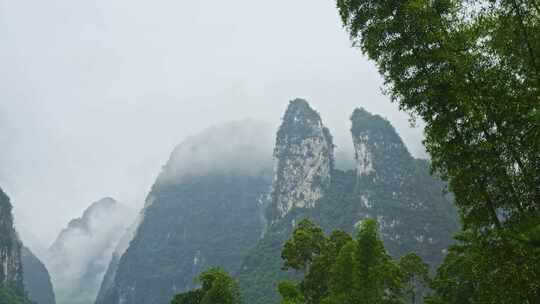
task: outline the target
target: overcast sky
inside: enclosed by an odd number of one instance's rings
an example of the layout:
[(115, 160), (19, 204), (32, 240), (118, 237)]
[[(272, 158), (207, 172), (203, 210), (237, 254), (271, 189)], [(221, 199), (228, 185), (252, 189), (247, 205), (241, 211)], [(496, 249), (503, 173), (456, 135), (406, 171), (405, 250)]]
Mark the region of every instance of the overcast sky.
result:
[(104, 196), (111, 196), (122, 202), (139, 207), (154, 179), (176, 144), (186, 137), (217, 123), (249, 117), (267, 121), (277, 126), (289, 100), (298, 97), (306, 98), (320, 113), (342, 149), (349, 149), (349, 116), (354, 107), (360, 106), (386, 117), (394, 124), (414, 155), (421, 155), (421, 130), (409, 128), (407, 117), (381, 93), (381, 80), (374, 66), (357, 50), (351, 48), (346, 32), (342, 29), (333, 0), (228, 0), (187, 1), (175, 0), (142, 1), (138, 0), (0, 0), (0, 184), (13, 200), (17, 229), (49, 243), (69, 220), (80, 215), (87, 206)]

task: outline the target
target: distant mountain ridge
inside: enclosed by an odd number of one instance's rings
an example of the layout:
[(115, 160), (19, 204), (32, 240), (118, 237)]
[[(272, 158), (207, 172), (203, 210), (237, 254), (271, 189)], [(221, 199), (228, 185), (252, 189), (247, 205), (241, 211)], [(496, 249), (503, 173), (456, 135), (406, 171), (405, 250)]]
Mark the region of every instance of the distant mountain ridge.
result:
[(56, 292), (56, 299), (59, 304), (88, 304), (93, 302), (98, 292), (102, 280), (115, 248), (120, 239), (134, 219), (135, 212), (112, 198), (106, 197), (90, 205), (83, 213), (81, 217), (71, 220), (68, 225), (64, 228), (48, 250), (46, 260)]

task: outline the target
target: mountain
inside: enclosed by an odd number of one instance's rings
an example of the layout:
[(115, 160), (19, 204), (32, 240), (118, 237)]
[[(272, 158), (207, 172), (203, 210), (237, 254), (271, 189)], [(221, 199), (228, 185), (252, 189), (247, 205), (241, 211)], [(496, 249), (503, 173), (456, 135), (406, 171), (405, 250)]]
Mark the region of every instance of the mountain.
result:
[(267, 213), (269, 226), (264, 236), (246, 256), (236, 276), (239, 280), (244, 301), (251, 304), (278, 303), (277, 283), (285, 277), (294, 278), (295, 274), (282, 271), (281, 246), (290, 235), (295, 223), (308, 216), (328, 232), (335, 229), (341, 229), (351, 233), (359, 222), (366, 218), (375, 218), (379, 223), (385, 245), (394, 257), (399, 257), (410, 251), (415, 251), (434, 267), (443, 259), (446, 248), (451, 244), (453, 234), (457, 229), (457, 215), (448, 196), (443, 193), (444, 183), (430, 174), (429, 163), (412, 157), (399, 136), (388, 121), (377, 115), (373, 115), (362, 109), (356, 109), (351, 116), (351, 132), (355, 155), (355, 170), (341, 171), (334, 167), (332, 138), (319, 115), (306, 101), (297, 99), (290, 102), (277, 135), (274, 156), (277, 162)]
[(334, 146), (328, 129), (324, 127), (318, 113), (312, 109), (305, 100), (297, 99), (290, 103), (277, 134), (276, 144), (274, 150), (274, 157), (278, 160), (275, 173), (271, 197), (272, 201), (268, 216), (271, 221), (281, 219), (294, 208), (312, 208), (330, 186), (331, 174), (334, 159), (333, 154)]
[(46, 263), (52, 276), (57, 302), (61, 304), (88, 304), (93, 302), (98, 292), (101, 282), (111, 258), (113, 251), (133, 220), (135, 215), (131, 209), (111, 198), (103, 198), (86, 209), (81, 217), (70, 221), (68, 225), (59, 235), (47, 252)]
[(29, 303), (24, 289), (23, 276), (23, 269), (21, 257), (21, 245), (14, 226), (12, 211), (12, 206), (9, 197), (0, 188), (0, 278), (0, 303), (10, 304)]
[(440, 263), (458, 227), (457, 216), (449, 195), (444, 194), (445, 183), (430, 174), (429, 161), (413, 158), (388, 120), (358, 108), (351, 115), (351, 138), (354, 149), (354, 159), (342, 161), (349, 170), (336, 169), (333, 139), (320, 116), (305, 100), (296, 99), (290, 102), (274, 140), (273, 165), (271, 160), (272, 136), (266, 127), (247, 121), (216, 126), (188, 139), (176, 147), (152, 188), (136, 226), (126, 237), (114, 254), (95, 304), (168, 304), (173, 295), (196, 287), (195, 276), (209, 267), (219, 265), (235, 275), (239, 282), (245, 303), (255, 304), (278, 303), (277, 284), (283, 278), (295, 278), (296, 274), (282, 271), (281, 246), (290, 236), (295, 223), (308, 216), (326, 230), (341, 229), (351, 233), (360, 222), (367, 218), (377, 218), (386, 247), (395, 258), (416, 250), (432, 267)]
[(56, 303), (50, 276), (46, 267), (27, 247), (23, 246), (22, 249), (22, 263), (24, 275), (24, 279), (23, 280), (25, 288), (28, 293), (28, 298), (32, 301), (38, 304), (54, 304)]
[(98, 304), (169, 304), (174, 294), (194, 288), (197, 284), (193, 281), (200, 272), (218, 264), (231, 272), (238, 270), (245, 255), (257, 242), (263, 233), (265, 222), (261, 197), (269, 190), (272, 180), (272, 162), (271, 151), (273, 138), (271, 128), (265, 124), (247, 120), (215, 126), (187, 139), (175, 148), (150, 191), (131, 241), (126, 250), (119, 249), (109, 267), (96, 302)]

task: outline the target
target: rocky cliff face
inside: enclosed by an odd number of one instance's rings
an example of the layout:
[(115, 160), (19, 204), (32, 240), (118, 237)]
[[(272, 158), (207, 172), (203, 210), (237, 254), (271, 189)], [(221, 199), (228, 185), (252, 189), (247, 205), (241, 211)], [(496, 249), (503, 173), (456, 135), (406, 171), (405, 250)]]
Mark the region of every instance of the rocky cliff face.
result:
[(134, 212), (111, 198), (104, 198), (94, 203), (86, 209), (81, 217), (73, 220), (69, 224), (59, 235), (48, 251), (46, 260), (51, 274), (56, 292), (57, 302), (61, 304), (84, 304), (93, 303), (110, 260), (119, 240), (134, 219)]
[(289, 104), (278, 132), (274, 152), (274, 156), (276, 160), (276, 166), (274, 174), (273, 188), (271, 196), (272, 206), (269, 210), (274, 211), (270, 216), (272, 220), (282, 218), (294, 208), (312, 208), (328, 188), (331, 181), (331, 172), (333, 168), (333, 146), (331, 134), (323, 124), (319, 114), (309, 106), (305, 100), (295, 99)]
[(21, 244), (19, 240), (13, 224), (12, 207), (9, 199), (5, 193), (0, 188), (0, 268), (0, 284), (10, 284), (17, 288), (23, 289), (22, 274), (21, 249)]
[(12, 206), (9, 197), (0, 188), (0, 303), (11, 303), (7, 301), (18, 301), (15, 303), (26, 303), (28, 302), (24, 288), (23, 277), (23, 269), (21, 257), (21, 243), (17, 235), (14, 225), (12, 213)]
[(356, 172), (358, 177), (369, 176), (374, 177), (376, 176), (388, 178), (397, 177), (407, 169), (407, 164), (411, 163), (414, 159), (410, 154), (399, 136), (391, 124), (385, 119), (377, 115), (373, 115), (365, 110), (360, 108), (355, 109), (351, 117), (352, 126), (351, 127), (352, 140), (354, 145), (356, 165)]
[(22, 247), (22, 262), (24, 274), (24, 284), (25, 288), (28, 293), (28, 298), (32, 301), (38, 304), (55, 304), (55, 298), (50, 276), (45, 266), (27, 247)]
[(251, 121), (243, 121), (213, 127), (183, 142), (174, 150), (149, 194), (136, 231), (126, 251), (110, 267), (96, 303), (101, 304), (168, 304), (175, 294), (195, 287), (194, 278), (202, 271), (211, 266), (219, 265), (232, 272), (238, 269), (245, 254), (259, 239), (264, 228), (263, 208), (260, 198), (270, 190), (272, 168), (271, 151), (272, 134), (269, 126)]
[[(275, 288), (278, 280), (295, 275), (281, 271), (280, 253), (283, 242), (289, 237), (295, 223), (306, 217), (311, 218), (327, 231), (340, 229), (351, 232), (358, 223), (367, 217), (377, 219), (387, 248), (394, 257), (398, 257), (410, 251), (417, 251), (431, 266), (439, 263), (451, 241), (451, 236), (457, 229), (457, 217), (451, 203), (443, 193), (444, 183), (429, 174), (429, 165), (427, 161), (414, 159), (407, 150), (401, 139), (389, 122), (377, 115), (373, 115), (362, 109), (356, 109), (351, 117), (352, 124), (351, 131), (355, 151), (356, 170), (343, 171), (332, 168), (332, 142), (323, 138), (331, 138), (328, 131), (324, 129), (317, 114), (303, 101), (292, 101), (288, 109), (277, 137), (275, 154), (278, 162), (273, 188), (273, 200), (268, 212), (271, 221), (266, 233), (253, 250), (247, 255), (238, 276), (245, 301), (252, 304), (275, 303), (279, 301)], [(298, 113), (307, 113), (300, 119)]]
[(396, 131), (387, 120), (377, 115), (373, 115), (363, 109), (356, 109), (351, 117), (352, 126), (351, 130), (357, 164), (354, 195), (360, 203), (358, 211), (359, 217), (369, 217), (377, 219), (387, 246), (390, 252), (396, 256), (400, 256), (408, 251), (414, 250), (432, 265), (437, 265), (445, 254), (441, 253), (450, 245), (452, 234), (457, 228), (457, 215), (449, 198), (443, 194), (444, 183), (429, 173), (429, 163), (425, 160), (414, 159), (410, 154)]

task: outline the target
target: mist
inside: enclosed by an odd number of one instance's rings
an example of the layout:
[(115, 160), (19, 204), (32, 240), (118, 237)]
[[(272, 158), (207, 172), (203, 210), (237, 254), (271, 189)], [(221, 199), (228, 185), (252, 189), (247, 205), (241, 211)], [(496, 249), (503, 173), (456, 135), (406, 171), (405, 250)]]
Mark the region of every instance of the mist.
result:
[(113, 253), (120, 239), (127, 233), (130, 226), (135, 218), (136, 212), (110, 198), (105, 198), (92, 204), (83, 214), (80, 218), (72, 220), (60, 234), (49, 249), (44, 260), (50, 273), (55, 291), (56, 299), (59, 304), (76, 304), (93, 303), (95, 299)]
[(288, 101), (298, 97), (305, 98), (320, 113), (333, 135), (338, 146), (336, 153), (351, 151), (349, 117), (355, 107), (363, 107), (390, 120), (415, 156), (424, 156), (421, 129), (410, 129), (407, 115), (400, 112), (381, 92), (382, 82), (375, 67), (362, 56), (359, 50), (352, 48), (345, 31), (341, 28), (334, 0), (262, 1), (237, 0), (229, 1), (136, 1), (0, 0), (0, 67), (0, 184), (12, 199), (17, 225), (24, 241), (32, 238), (49, 245), (68, 221), (79, 216), (89, 203), (105, 196), (112, 196), (136, 209), (141, 207), (150, 188), (175, 146), (187, 137), (219, 123), (247, 118), (266, 121), (276, 130)]
[(156, 183), (181, 183), (184, 177), (201, 176), (209, 174), (239, 174), (253, 176), (258, 176), (272, 172), (272, 156), (274, 137), (274, 130), (269, 124), (252, 120), (241, 120), (213, 126), (196, 135), (188, 137), (174, 149), (169, 160), (160, 174)]

